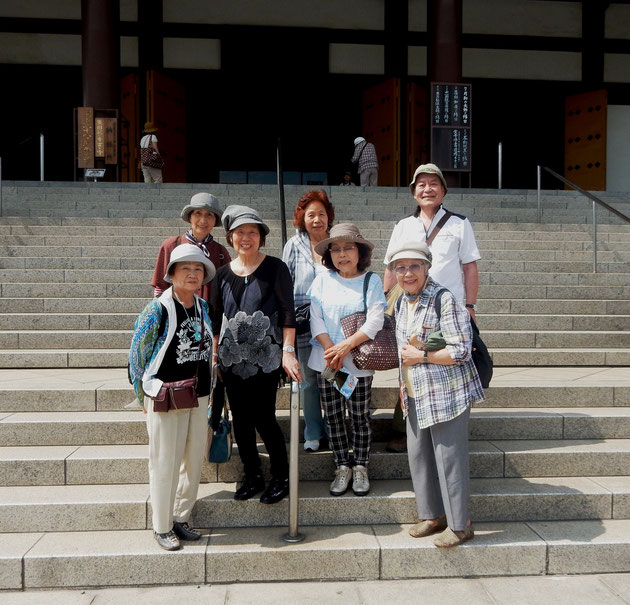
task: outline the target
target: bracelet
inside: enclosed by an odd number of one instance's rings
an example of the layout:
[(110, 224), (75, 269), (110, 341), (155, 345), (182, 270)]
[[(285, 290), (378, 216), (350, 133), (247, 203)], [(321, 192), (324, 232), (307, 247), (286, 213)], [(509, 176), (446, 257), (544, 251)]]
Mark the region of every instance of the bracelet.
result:
[(212, 356), (212, 358), (218, 358), (218, 353), (213, 353)]

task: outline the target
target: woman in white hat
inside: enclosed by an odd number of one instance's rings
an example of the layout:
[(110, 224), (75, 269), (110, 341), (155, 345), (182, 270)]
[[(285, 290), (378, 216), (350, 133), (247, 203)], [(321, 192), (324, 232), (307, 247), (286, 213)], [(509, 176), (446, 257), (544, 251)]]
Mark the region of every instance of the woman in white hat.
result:
[[(308, 363), (309, 367), (318, 372), (317, 380), (328, 425), (328, 434), (336, 465), (335, 477), (330, 487), (330, 494), (337, 496), (343, 494), (351, 485), (355, 495), (366, 495), (370, 488), (368, 469), (371, 442), (370, 407), (373, 370), (359, 370), (352, 361), (351, 350), (363, 342), (374, 338), (383, 326), (386, 303), (381, 280), (377, 274), (365, 275), (370, 264), (374, 244), (363, 238), (353, 223), (341, 223), (331, 228), (329, 237), (315, 245), (315, 252), (320, 255), (327, 271), (316, 276), (308, 292), (311, 300), (311, 330), (313, 346)], [(357, 384), (349, 398), (345, 397), (321, 374), (328, 368), (343, 371), (357, 378)], [(365, 310), (367, 306), (366, 321), (356, 333), (349, 337), (345, 336), (341, 327), (341, 318)], [(352, 423), (352, 435), (348, 435), (345, 423), (346, 407)], [(364, 283), (367, 278), (369, 282), (364, 302)], [(350, 445), (353, 451), (351, 456), (349, 450)]]
[[(216, 339), (214, 353), (218, 359), (221, 375), (229, 400), (233, 418), (234, 434), (244, 471), (244, 477), (234, 496), (234, 500), (248, 500), (262, 491), (260, 502), (267, 504), (276, 503), (289, 494), (288, 461), (284, 436), (276, 419), (276, 395), (282, 366), (291, 380), (301, 380), (301, 374), (295, 352), (295, 314), (292, 281), (288, 268), (281, 260), (261, 253), (269, 229), (255, 209), (239, 205), (232, 205), (225, 209), (222, 220), (228, 244), (235, 249), (237, 256), (232, 262), (218, 269), (212, 296), (213, 321)], [(256, 440), (256, 432), (260, 435), (270, 458), (271, 481), (265, 486)]]
[[(151, 284), (154, 289), (154, 296), (159, 297), (169, 286), (164, 277), (171, 254), (175, 247), (185, 243), (189, 243), (198, 247), (217, 269), (230, 262), (230, 256), (226, 248), (213, 239), (212, 229), (221, 221), (222, 211), (218, 197), (203, 191), (192, 196), (189, 203), (182, 210), (180, 215), (183, 220), (190, 224), (190, 228), (183, 234), (170, 237), (162, 243), (158, 255)], [(210, 301), (212, 283), (204, 284), (197, 294), (206, 301)]]
[[(165, 281), (172, 284), (161, 296), (149, 303), (136, 320), (129, 358), (129, 378), (147, 416), (147, 426), (149, 437), (149, 474), (154, 536), (160, 546), (168, 551), (181, 548), (180, 540), (198, 540), (201, 534), (191, 529), (188, 524), (196, 500), (207, 434), (207, 412), (212, 383), (212, 359), (213, 337), (208, 304), (195, 293), (215, 276), (215, 267), (196, 245), (182, 244), (174, 249), (164, 275)], [(196, 393), (197, 407), (179, 406), (185, 409), (173, 409), (174, 402), (167, 388), (174, 383), (192, 379), (193, 385), (189, 387), (192, 401)]]
[(437, 547), (453, 547), (473, 538), (474, 532), (468, 515), (469, 486), (468, 424), (471, 405), (485, 399), (480, 380), (471, 356), (472, 332), (468, 311), (451, 292), (429, 278), (432, 256), (425, 242), (414, 240), (392, 246), (389, 268), (405, 293), (395, 303), (397, 340), (400, 352), (400, 378), (404, 415), (406, 419), (408, 458), (416, 498), (419, 521), (408, 530), (412, 537), (422, 537), (441, 532), (433, 541)]

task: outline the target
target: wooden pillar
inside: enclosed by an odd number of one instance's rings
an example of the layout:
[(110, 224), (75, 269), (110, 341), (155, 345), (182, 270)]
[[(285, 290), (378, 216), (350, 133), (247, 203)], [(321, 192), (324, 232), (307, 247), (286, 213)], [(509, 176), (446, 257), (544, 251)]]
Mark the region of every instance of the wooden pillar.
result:
[(605, 31), (605, 14), (610, 2), (601, 0), (582, 0), (582, 80), (586, 88), (590, 90), (601, 87), (604, 80), (604, 53)]
[[(462, 0), (428, 0), (427, 9), (428, 49), (428, 72), (429, 82), (443, 82), (456, 83), (462, 81)], [(449, 187), (461, 187), (462, 181), (462, 174), (458, 172), (444, 172)]]
[(428, 50), (428, 74), (430, 82), (440, 81), (445, 82), (460, 82), (462, 77), (462, 0), (428, 0), (427, 8)]
[(163, 68), (163, 40), (162, 36), (163, 14), (163, 4), (162, 0), (138, 0), (138, 15), (139, 37), (138, 43), (139, 65), (140, 72), (145, 72), (151, 70), (161, 71)]
[(120, 104), (119, 91), (120, 44), (119, 27), (119, 0), (81, 0), (82, 20), (82, 67), (83, 89), (83, 106), (99, 109), (118, 109)]

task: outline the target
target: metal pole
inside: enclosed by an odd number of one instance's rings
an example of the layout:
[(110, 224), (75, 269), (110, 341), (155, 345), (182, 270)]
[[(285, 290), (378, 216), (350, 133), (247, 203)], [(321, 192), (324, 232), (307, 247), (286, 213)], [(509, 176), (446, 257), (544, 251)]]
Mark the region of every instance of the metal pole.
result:
[(4, 215), (3, 214), (3, 208), (2, 203), (3, 205), (2, 196), (2, 159), (0, 156), (0, 216)]
[(594, 200), (592, 203), (593, 224), (592, 227), (593, 251), (593, 272), (596, 273), (597, 271), (597, 229), (596, 204)]
[(287, 533), (283, 536), (283, 540), (290, 543), (296, 543), (304, 540), (304, 535), (300, 534), (298, 526), (299, 500), (298, 490), (299, 486), (299, 422), (301, 393), (300, 384), (296, 381), (291, 381), (290, 406), (290, 434), (289, 457), (289, 528)]
[(277, 177), (279, 190), (280, 206), (281, 227), (282, 243), (282, 247), (283, 249), (287, 241), (286, 221), (285, 200), (284, 194), (283, 171), (282, 161), (281, 140), (282, 139), (278, 138), (277, 147)]
[(502, 142), (498, 142), (498, 189), (502, 189), (502, 165), (503, 161), (502, 146)]
[(541, 212), (541, 167), (539, 164), (537, 167), (537, 222), (541, 224), (541, 217), (542, 219)]
[(40, 181), (44, 181), (44, 134), (40, 132)]

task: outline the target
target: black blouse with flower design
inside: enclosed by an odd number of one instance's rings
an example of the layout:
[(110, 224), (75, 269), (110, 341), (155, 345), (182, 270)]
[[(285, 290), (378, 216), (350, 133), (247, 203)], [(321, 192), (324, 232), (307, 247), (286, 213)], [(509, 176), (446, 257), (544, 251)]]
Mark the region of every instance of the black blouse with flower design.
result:
[(212, 289), (212, 323), (215, 334), (219, 334), (219, 363), (222, 371), (229, 371), (242, 378), (248, 378), (257, 374), (259, 370), (269, 373), (279, 368), (282, 360), (283, 327), (295, 327), (293, 288), (291, 276), (286, 264), (276, 257), (266, 256), (256, 270), (247, 277), (238, 276), (232, 270), (230, 264), (224, 265), (217, 270), (215, 283)]

